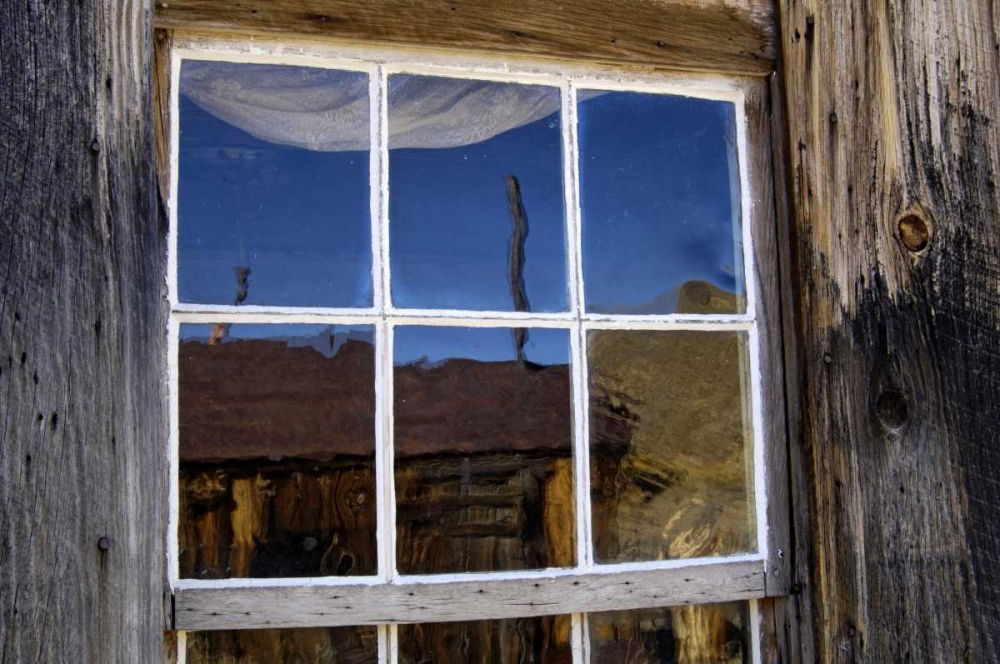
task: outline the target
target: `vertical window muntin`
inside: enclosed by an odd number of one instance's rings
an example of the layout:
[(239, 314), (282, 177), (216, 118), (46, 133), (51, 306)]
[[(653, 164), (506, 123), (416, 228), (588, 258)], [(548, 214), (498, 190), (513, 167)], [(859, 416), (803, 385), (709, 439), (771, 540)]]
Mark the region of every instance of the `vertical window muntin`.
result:
[[(575, 520), (577, 560), (574, 567), (524, 572), (420, 575), (423, 582), (536, 576), (547, 573), (613, 572), (640, 569), (667, 569), (734, 559), (768, 560), (764, 458), (765, 441), (762, 424), (760, 351), (756, 300), (758, 292), (753, 253), (744, 95), (738, 85), (731, 90), (693, 87), (649, 80), (624, 81), (551, 72), (506, 72), (485, 66), (456, 69), (431, 65), (380, 64), (364, 60), (334, 60), (191, 50), (173, 53), (172, 104), (171, 232), (169, 236), (168, 287), (171, 309), (168, 343), (170, 358), (171, 492), (167, 566), (173, 587), (241, 587), (293, 585), (302, 582), (323, 585), (391, 582), (399, 576), (395, 568), (395, 498), (392, 477), (392, 358), (394, 329), (405, 325), (548, 328), (569, 330), (571, 355)], [(245, 578), (204, 581), (179, 578), (177, 547), (177, 433), (179, 428), (177, 362), (180, 328), (183, 323), (325, 323), (374, 325), (376, 341), (376, 480), (378, 484), (378, 574), (364, 577)], [(370, 183), (372, 308), (349, 308), (210, 305), (179, 303), (177, 285), (178, 93), (181, 63), (186, 60), (279, 64), (360, 72), (369, 75), (371, 116)], [(388, 77), (394, 74), (412, 74), (558, 87), (561, 95), (564, 212), (568, 311), (547, 313), (396, 308), (391, 298), (388, 196), (392, 196), (388, 158)], [(586, 334), (593, 330), (685, 330), (739, 332), (747, 335), (752, 430), (753, 480), (751, 489), (756, 515), (755, 550), (721, 558), (642, 561), (612, 564), (594, 564), (591, 532)], [(582, 257), (577, 93), (580, 89), (675, 95), (733, 103), (736, 120), (736, 146), (739, 172), (745, 312), (733, 314), (610, 314), (585, 311)], [(586, 621), (573, 614), (574, 651), (587, 652)], [(379, 646), (382, 657), (396, 651), (393, 628), (379, 628)], [(751, 622), (757, 607), (750, 602)]]

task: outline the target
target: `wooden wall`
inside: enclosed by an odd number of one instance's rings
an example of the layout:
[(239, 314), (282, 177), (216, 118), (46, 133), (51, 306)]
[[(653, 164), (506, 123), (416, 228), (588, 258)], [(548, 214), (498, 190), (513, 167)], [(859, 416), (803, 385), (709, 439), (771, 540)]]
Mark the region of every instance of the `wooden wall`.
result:
[(136, 1), (41, 2), (34, 0), (11, 0), (0, 3), (0, 532), (0, 661), (161, 661), (165, 616), (163, 592), (166, 410), (164, 329), (164, 226), (159, 215), (152, 154), (150, 100), (150, 4)]
[(1000, 636), (1000, 523), (994, 518), (1000, 501), (1000, 401), (997, 396), (1000, 307), (1000, 200), (996, 189), (1000, 157), (997, 111), (1000, 106), (999, 15), (992, 0), (780, 1), (780, 73), (787, 106), (776, 108), (788, 137), (780, 177), (793, 213), (787, 283), (795, 287), (788, 300), (796, 316), (800, 353), (788, 360), (800, 410), (793, 413), (793, 489), (798, 496), (795, 517), (801, 593), (779, 609), (779, 637), (789, 659), (808, 661), (997, 661)]
[[(348, 4), (330, 1), (329, 11), (246, 15), (215, 28), (281, 33), (303, 27), (314, 36), (403, 43), (451, 33), (451, 46), (617, 62), (764, 73), (778, 60), (774, 117), (787, 141), (778, 144), (779, 207), (790, 214), (785, 257), (786, 304), (798, 350), (787, 355), (793, 398), (789, 418), (799, 594), (772, 607), (776, 654), (788, 660), (995, 660), (1000, 626), (996, 468), (1000, 467), (997, 334), (1000, 291), (997, 172), (1000, 156), (996, 111), (1000, 98), (999, 15), (990, 0), (834, 0), (779, 0), (776, 31), (766, 2), (712, 2), (715, 11), (684, 15), (650, 2), (615, 3), (611, 19), (594, 8), (552, 15), (559, 3), (534, 3), (534, 12), (504, 10), (503, 3), (461, 2), (428, 14), (414, 9), (335, 20)], [(148, 1), (104, 0), (79, 3), (10, 1), (0, 6), (0, 163), (0, 404), (0, 649), (3, 659), (54, 659), (71, 652), (91, 661), (155, 659), (160, 648), (164, 410), (163, 375), (162, 234), (152, 167)], [(178, 0), (161, 9), (165, 26), (178, 27), (223, 4)], [(417, 28), (466, 8), (475, 13), (438, 33)], [(565, 38), (566, 15), (588, 25), (579, 41)], [(717, 29), (727, 14), (736, 28)]]

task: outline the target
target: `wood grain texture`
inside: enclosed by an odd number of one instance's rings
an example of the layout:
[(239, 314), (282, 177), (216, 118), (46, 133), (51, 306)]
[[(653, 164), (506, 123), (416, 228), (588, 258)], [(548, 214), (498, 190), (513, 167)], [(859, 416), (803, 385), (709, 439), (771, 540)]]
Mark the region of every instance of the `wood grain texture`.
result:
[(762, 418), (765, 441), (755, 441), (755, 445), (763, 445), (767, 524), (766, 539), (768, 556), (767, 595), (774, 596), (786, 594), (791, 584), (790, 565), (789, 491), (787, 458), (788, 452), (783, 355), (783, 348), (794, 346), (794, 338), (783, 333), (778, 271), (779, 260), (770, 134), (770, 91), (765, 80), (748, 82), (746, 97), (747, 147), (751, 209), (749, 222), (752, 232), (756, 282), (747, 287), (755, 289), (760, 351)]
[(678, 604), (700, 604), (756, 598), (764, 595), (763, 562), (733, 560), (722, 563), (651, 571), (569, 575), (484, 581), (411, 581), (388, 584), (312, 585), (242, 588), (212, 588), (180, 587), (175, 592), (176, 629), (188, 630), (301, 627), (394, 623), (442, 622), (513, 618), (591, 611), (622, 610)]
[[(816, 657), (823, 661), (997, 661), (1000, 630), (1000, 523), (994, 518), (1000, 498), (995, 475), (1000, 464), (1000, 402), (994, 397), (1000, 363), (1000, 231), (1000, 202), (996, 188), (1000, 150), (995, 114), (1000, 101), (999, 16), (990, 0), (958, 2), (842, 0), (838, 2), (787, 0), (779, 4), (794, 216), (793, 237), (803, 358), (799, 373), (806, 472), (812, 483), (810, 525)], [(899, 218), (913, 212), (929, 229), (929, 245), (915, 252), (912, 219), (900, 239)]]
[(0, 4), (0, 347), (0, 659), (4, 661), (158, 661), (163, 659), (163, 596), (166, 400), (162, 379), (165, 369), (164, 234), (155, 181), (150, 107), (150, 6), (143, 2), (99, 0), (83, 3), (14, 0)]
[(170, 98), (171, 54), (173, 38), (170, 30), (154, 30), (152, 75), (153, 79), (153, 125), (157, 179), (161, 200), (169, 201), (170, 177)]
[(537, 0), (515, 2), (511, 0), (379, 0), (375, 2), (356, 2), (352, 0), (250, 0), (234, 4), (225, 0), (174, 0), (156, 3), (156, 25), (177, 30), (279, 35), (408, 46), (486, 50), (517, 56), (550, 57), (634, 65), (762, 74), (771, 71), (774, 65), (773, 4), (770, 0), (632, 0), (613, 2), (588, 0), (566, 3)]
[(786, 498), (786, 522), (788, 581), (787, 596), (770, 598), (759, 603), (762, 632), (762, 661), (815, 661), (812, 600), (810, 577), (810, 487), (804, 451), (801, 384), (802, 346), (797, 335), (800, 284), (794, 275), (797, 254), (792, 238), (790, 202), (791, 181), (788, 172), (789, 160), (785, 97), (782, 76), (777, 72), (769, 77), (772, 169), (776, 231), (775, 257), (778, 270), (782, 345), (781, 352), (784, 374), (786, 456), (786, 480), (773, 473), (774, 481), (783, 483)]

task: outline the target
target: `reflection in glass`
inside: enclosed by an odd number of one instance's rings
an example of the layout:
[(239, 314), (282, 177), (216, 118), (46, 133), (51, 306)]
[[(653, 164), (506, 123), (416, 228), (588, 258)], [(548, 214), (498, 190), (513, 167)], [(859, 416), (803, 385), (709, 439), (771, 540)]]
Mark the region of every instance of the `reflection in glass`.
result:
[(240, 304), (343, 307), (372, 305), (369, 199), (369, 132), (368, 75), (361, 73), (272, 65), (185, 61), (181, 72), (178, 207), (178, 295), (182, 302), (229, 305)]
[(404, 574), (516, 570), (569, 566), (574, 564), (572, 428), (567, 330), (527, 330), (426, 327), (399, 327), (395, 328), (394, 408), (395, 492), (397, 504), (397, 569)]
[(578, 110), (585, 298), (587, 311), (620, 314), (734, 313), (745, 311), (742, 256), (739, 174), (735, 132), (735, 111), (733, 103), (681, 97), (631, 92), (596, 93), (581, 90)]
[(559, 89), (549, 87), (396, 74), (389, 79), (389, 148), (392, 297), (398, 307), (542, 312), (563, 311), (568, 307), (563, 206)]
[(302, 664), (373, 664), (378, 661), (377, 627), (373, 626), (353, 626), (349, 627), (214, 631), (187, 633), (186, 661), (190, 664), (265, 664), (275, 662), (294, 662)]
[(460, 662), (464, 664), (569, 664), (573, 659), (570, 645), (571, 623), (569, 616), (545, 616), (547, 617), (407, 625), (399, 625), (399, 661), (405, 664), (412, 664)]
[(618, 664), (623, 662), (698, 663), (742, 664), (753, 660), (748, 636), (749, 628), (748, 605), (744, 602), (710, 605), (688, 605), (668, 608), (596, 613), (587, 615), (592, 664)]
[(745, 332), (599, 330), (588, 332), (590, 461), (594, 556), (601, 563), (717, 556), (756, 549), (753, 489), (752, 435)]
[(180, 571), (183, 578), (272, 577), (375, 574), (376, 555), (373, 328), (369, 326), (183, 324), (180, 331), (179, 363), (180, 471)]

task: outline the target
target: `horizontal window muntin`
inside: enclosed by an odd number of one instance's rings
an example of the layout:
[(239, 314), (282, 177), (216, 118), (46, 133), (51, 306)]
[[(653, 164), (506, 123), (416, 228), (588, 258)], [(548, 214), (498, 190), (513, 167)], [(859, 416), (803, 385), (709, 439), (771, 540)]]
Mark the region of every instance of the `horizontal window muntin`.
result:
[[(692, 82), (691, 77), (582, 75), (560, 65), (495, 66), (489, 61), (457, 66), (366, 60), (362, 49), (353, 60), (193, 49), (174, 51), (174, 82), (178, 81), (181, 61), (196, 60), (272, 64), (360, 72), (369, 76), (371, 135), (369, 174), (371, 246), (371, 307), (286, 306), (267, 304), (210, 304), (179, 301), (177, 286), (177, 236), (171, 232), (170, 250), (171, 356), (177, 358), (180, 324), (276, 324), (365, 325), (374, 326), (376, 393), (376, 497), (379, 541), (377, 574), (349, 577), (321, 576), (209, 579), (180, 578), (177, 567), (177, 433), (179, 424), (176, 359), (171, 360), (171, 441), (172, 475), (169, 566), (171, 585), (178, 594), (178, 627), (193, 628), (210, 622), (183, 624), (185, 598), (206, 601), (217, 593), (273, 589), (332, 588), (349, 592), (353, 588), (400, 586), (417, 597), (464, 584), (514, 583), (528, 593), (539, 583), (649, 573), (672, 583), (676, 579), (717, 580), (712, 568), (759, 563), (761, 576), (740, 587), (720, 587), (715, 600), (761, 597), (768, 558), (763, 447), (771, 443), (763, 436), (757, 294), (749, 200), (743, 89), (738, 82), (710, 79)], [(398, 328), (408, 326), (484, 328), (562, 329), (569, 333), (572, 410), (575, 558), (572, 566), (512, 571), (399, 575), (395, 563), (395, 509), (392, 475), (393, 442), (393, 339)], [(393, 195), (388, 142), (388, 84), (393, 75), (420, 75), (555, 87), (559, 91), (567, 301), (566, 310), (541, 312), (463, 309), (405, 308), (392, 304), (390, 201)], [(595, 562), (591, 525), (586, 334), (596, 330), (694, 331), (745, 334), (749, 391), (748, 415), (752, 421), (750, 489), (755, 522), (751, 550), (715, 556), (602, 564)], [(580, 90), (636, 92), (714, 100), (732, 104), (735, 120), (741, 206), (741, 262), (746, 303), (743, 311), (732, 313), (610, 313), (586, 310), (580, 195), (578, 104)], [(568, 601), (556, 611), (572, 613), (639, 608), (622, 601), (601, 602), (586, 595), (585, 604)], [(714, 600), (709, 597), (679, 591), (642, 604), (649, 607)], [(177, 229), (177, 112), (172, 114), (175, 155), (172, 166), (172, 228)], [(353, 624), (327, 614), (312, 624)], [(529, 606), (506, 615), (542, 615), (539, 608)], [(388, 614), (378, 624), (401, 621), (401, 615)], [(495, 607), (485, 606), (480, 617), (496, 616)], [(405, 622), (433, 622), (432, 613)], [(178, 109), (176, 84), (173, 109)]]

